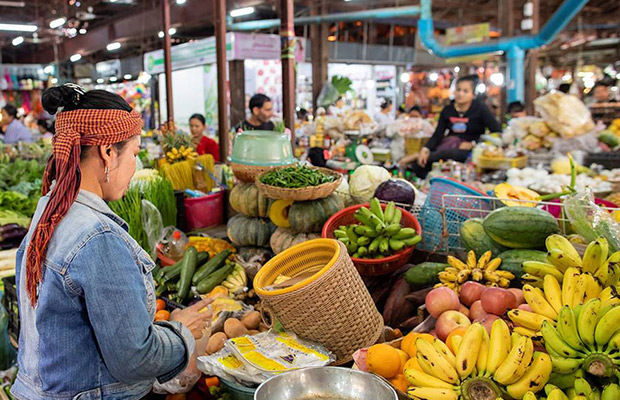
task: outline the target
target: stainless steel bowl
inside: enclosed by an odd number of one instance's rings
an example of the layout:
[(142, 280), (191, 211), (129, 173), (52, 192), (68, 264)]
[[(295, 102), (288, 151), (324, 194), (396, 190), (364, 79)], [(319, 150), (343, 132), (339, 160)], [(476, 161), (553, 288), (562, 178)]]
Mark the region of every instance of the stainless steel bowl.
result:
[(345, 368), (333, 367), (314, 367), (288, 372), (271, 378), (260, 385), (254, 395), (254, 400), (398, 400), (397, 394), (394, 389), (379, 377), (369, 373)]

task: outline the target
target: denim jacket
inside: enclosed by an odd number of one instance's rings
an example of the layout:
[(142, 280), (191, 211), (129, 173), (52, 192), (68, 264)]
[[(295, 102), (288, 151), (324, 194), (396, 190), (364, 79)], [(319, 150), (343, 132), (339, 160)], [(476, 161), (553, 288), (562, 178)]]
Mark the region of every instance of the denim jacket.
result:
[(18, 360), (19, 372), (11, 392), (19, 400), (68, 399), (91, 400), (96, 399), (111, 400), (140, 399), (148, 393), (156, 379), (162, 383), (171, 379), (186, 368), (188, 362), (191, 336), (186, 328), (175, 322), (153, 322), (156, 307), (153, 281), (151, 273), (154, 263), (146, 252), (129, 236), (127, 224), (113, 212), (101, 198), (87, 191), (81, 191), (65, 217), (56, 228), (49, 243), (44, 263), (43, 280), (39, 286), (37, 304), (33, 309), (25, 289), (25, 253), (35, 226), (49, 199), (46, 195), (40, 200), (29, 231), (17, 253), (16, 279), (21, 329), (20, 333)]

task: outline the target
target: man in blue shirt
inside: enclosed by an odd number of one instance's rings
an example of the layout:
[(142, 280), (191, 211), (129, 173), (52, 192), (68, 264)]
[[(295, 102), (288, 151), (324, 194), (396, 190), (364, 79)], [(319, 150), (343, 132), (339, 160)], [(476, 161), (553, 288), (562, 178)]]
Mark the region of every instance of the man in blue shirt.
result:
[(32, 135), (29, 129), (20, 122), (17, 118), (17, 110), (15, 106), (8, 104), (2, 110), (2, 117), (1, 124), (4, 129), (4, 135), (2, 138), (5, 144), (14, 144), (18, 142), (33, 142)]

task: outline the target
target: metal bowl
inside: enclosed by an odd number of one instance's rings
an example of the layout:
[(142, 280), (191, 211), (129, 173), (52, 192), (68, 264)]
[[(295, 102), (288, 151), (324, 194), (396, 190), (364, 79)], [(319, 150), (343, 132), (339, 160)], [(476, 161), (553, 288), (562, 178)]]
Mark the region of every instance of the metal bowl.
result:
[(333, 367), (314, 367), (288, 372), (271, 378), (260, 385), (254, 395), (254, 400), (393, 400), (398, 400), (397, 394), (394, 389), (379, 377), (369, 373), (345, 368)]

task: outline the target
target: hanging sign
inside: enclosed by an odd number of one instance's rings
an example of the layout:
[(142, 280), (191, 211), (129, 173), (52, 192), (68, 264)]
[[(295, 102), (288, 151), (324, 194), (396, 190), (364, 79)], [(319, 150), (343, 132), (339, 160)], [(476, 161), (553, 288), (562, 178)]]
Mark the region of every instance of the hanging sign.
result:
[(445, 41), (446, 45), (470, 43), (475, 43), (489, 40), (490, 24), (488, 23), (480, 23), (482, 24), (477, 24), (461, 26), (446, 29)]

